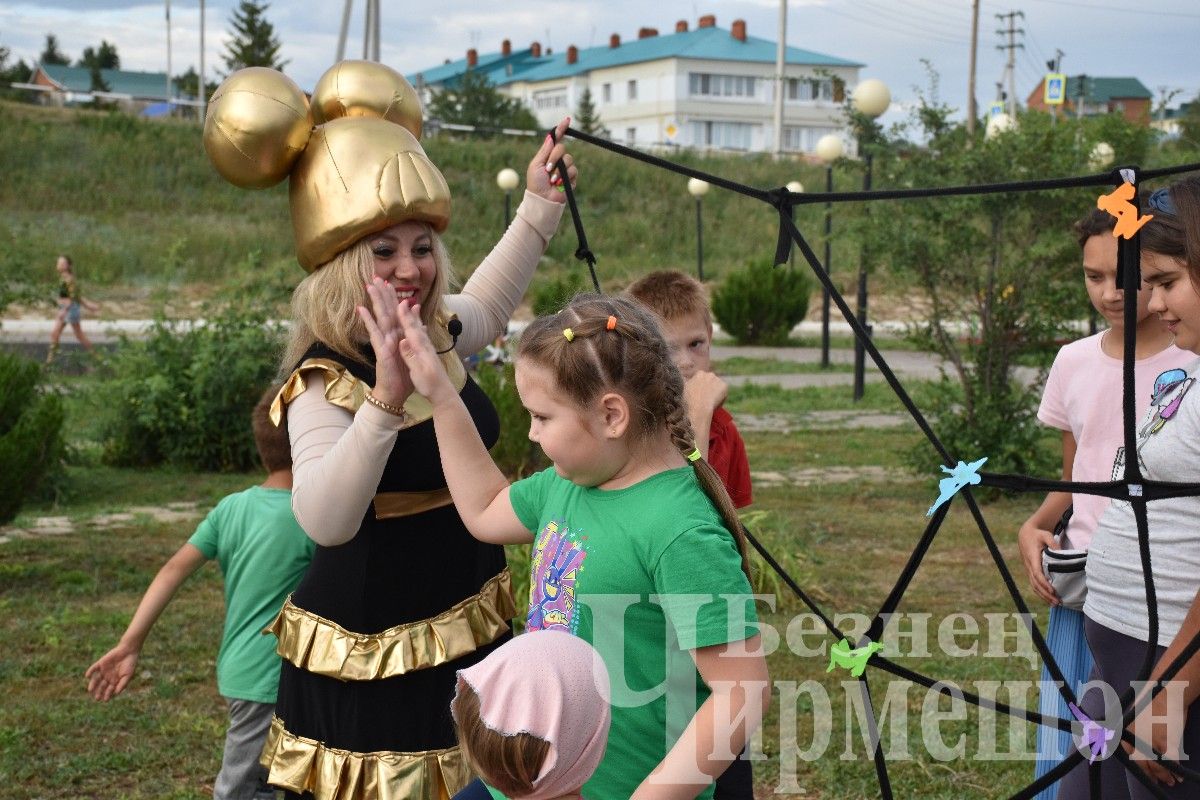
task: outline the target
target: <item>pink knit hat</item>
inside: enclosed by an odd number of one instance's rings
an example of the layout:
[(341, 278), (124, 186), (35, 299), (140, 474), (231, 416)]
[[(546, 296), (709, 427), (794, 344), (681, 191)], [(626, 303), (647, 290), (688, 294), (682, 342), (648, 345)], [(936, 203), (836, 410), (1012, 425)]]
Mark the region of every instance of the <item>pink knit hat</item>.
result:
[(610, 722), (609, 676), (600, 655), (584, 640), (564, 631), (547, 629), (516, 636), (474, 666), (458, 671), (459, 689), (467, 683), (479, 697), (481, 719), (488, 728), (506, 736), (527, 733), (549, 742), (549, 749), (531, 793), (521, 800), (546, 800), (577, 790), (590, 778), (604, 754)]

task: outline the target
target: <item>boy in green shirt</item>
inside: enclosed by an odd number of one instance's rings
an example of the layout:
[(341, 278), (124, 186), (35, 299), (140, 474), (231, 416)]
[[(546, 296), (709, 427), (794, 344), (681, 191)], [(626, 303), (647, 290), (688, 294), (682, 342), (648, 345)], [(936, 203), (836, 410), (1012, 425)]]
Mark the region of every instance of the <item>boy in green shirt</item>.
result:
[(222, 641), (217, 661), (218, 688), (229, 704), (230, 720), (221, 768), (214, 785), (214, 800), (276, 796), (265, 782), (266, 774), (258, 762), (274, 710), (281, 663), (275, 652), (275, 639), (262, 634), (307, 569), (315, 546), (296, 522), (291, 509), (292, 474), (290, 446), (286, 423), (274, 427), (267, 414), (279, 386), (265, 392), (251, 416), (258, 453), (268, 476), (261, 485), (224, 497), (153, 579), (118, 644), (87, 669), (88, 691), (96, 700), (105, 701), (122, 692), (134, 674), (143, 645), (153, 625), (183, 582), (212, 558), (218, 560), (224, 577), (225, 617)]

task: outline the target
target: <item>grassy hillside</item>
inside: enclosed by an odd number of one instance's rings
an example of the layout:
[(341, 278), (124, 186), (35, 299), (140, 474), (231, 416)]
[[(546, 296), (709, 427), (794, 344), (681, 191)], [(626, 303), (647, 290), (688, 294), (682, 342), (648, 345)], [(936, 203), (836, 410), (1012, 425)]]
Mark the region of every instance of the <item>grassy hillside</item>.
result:
[[(303, 274), (293, 259), (285, 183), (263, 192), (237, 189), (218, 176), (203, 152), (198, 125), (179, 121), (146, 121), (116, 113), (47, 109), (0, 102), (0, 245), (37, 283), (52, 284), (54, 253), (69, 252), (76, 260), (87, 289), (99, 297), (199, 295), (220, 287), (269, 280), (288, 286)], [(606, 288), (614, 288), (650, 268), (695, 268), (695, 207), (683, 178), (578, 142), (573, 148), (582, 173), (578, 195), (589, 241)], [(445, 136), (423, 142), (429, 154), (445, 175), (453, 193), (454, 217), (446, 238), (460, 273), (467, 275), (501, 233), (504, 198), (494, 183), (497, 170), (510, 165), (522, 174), (534, 147), (529, 139), (456, 139)], [(715, 188), (704, 200), (705, 273), (711, 278), (773, 253), (777, 222), (770, 207)], [(821, 167), (760, 157), (703, 157), (684, 153), (678, 158), (703, 170), (766, 188), (797, 179), (813, 187), (824, 184)], [(584, 268), (572, 257), (577, 244), (569, 219), (551, 246), (542, 272)], [(800, 209), (796, 218), (819, 248), (820, 209)], [(854, 250), (844, 241), (845, 255), (834, 259), (849, 268)], [(844, 186), (858, 178), (845, 175)]]

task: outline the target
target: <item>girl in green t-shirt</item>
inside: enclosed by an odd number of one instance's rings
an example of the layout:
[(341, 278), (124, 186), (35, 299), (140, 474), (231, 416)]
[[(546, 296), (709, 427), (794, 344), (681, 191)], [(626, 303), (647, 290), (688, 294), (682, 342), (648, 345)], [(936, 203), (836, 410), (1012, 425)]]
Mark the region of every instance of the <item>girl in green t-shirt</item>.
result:
[(654, 319), (628, 298), (580, 295), (558, 314), (536, 319), (520, 336), (516, 362), (516, 387), (531, 417), (530, 438), (543, 448), (554, 468), (511, 485), (489, 456), (421, 323), (418, 309), (401, 306), (378, 280), (369, 289), (373, 309), (359, 309), (377, 353), (390, 348), (404, 359), (413, 389), (430, 402), (446, 481), (468, 531), (485, 542), (534, 544), (527, 629), (565, 629), (593, 643), (612, 677), (612, 721), (605, 758), (582, 792), (587, 799), (712, 797), (712, 779), (724, 771), (760, 723), (770, 692), (766, 664), (758, 638), (742, 532), (733, 506), (718, 476), (700, 456), (683, 403), (683, 381)]

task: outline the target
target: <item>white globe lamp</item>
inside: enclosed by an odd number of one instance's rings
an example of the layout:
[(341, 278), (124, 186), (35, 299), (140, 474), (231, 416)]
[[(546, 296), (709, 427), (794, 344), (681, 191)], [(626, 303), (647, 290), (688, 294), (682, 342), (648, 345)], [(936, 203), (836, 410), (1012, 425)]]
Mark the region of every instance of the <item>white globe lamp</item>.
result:
[(818, 158), (827, 164), (834, 162), (844, 154), (844, 145), (841, 137), (835, 134), (827, 134), (819, 139), (815, 148), (815, 152)]
[(853, 107), (860, 113), (872, 118), (877, 118), (887, 110), (891, 102), (890, 90), (885, 83), (878, 79), (868, 79), (858, 84), (853, 91), (852, 98)]

